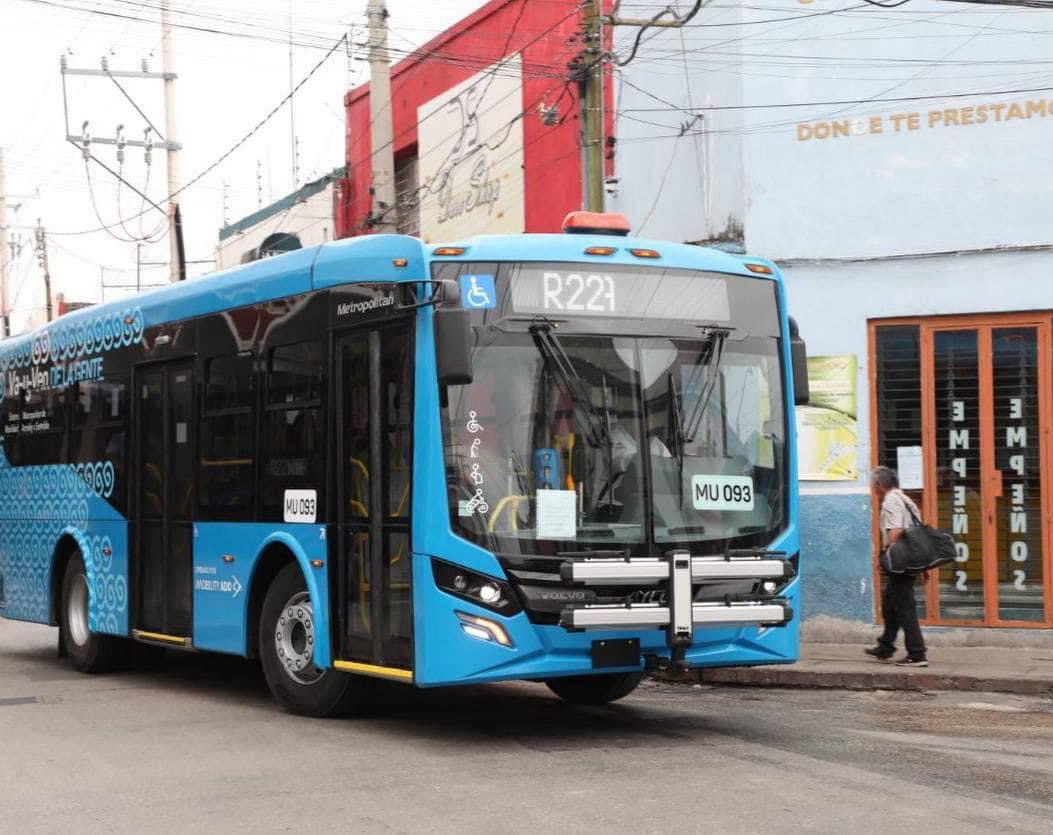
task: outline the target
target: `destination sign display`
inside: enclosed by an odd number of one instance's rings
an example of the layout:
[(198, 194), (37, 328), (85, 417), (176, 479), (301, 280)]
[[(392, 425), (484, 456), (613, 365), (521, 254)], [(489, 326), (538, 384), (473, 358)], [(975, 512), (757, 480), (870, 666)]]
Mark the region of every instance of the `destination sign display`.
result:
[(510, 283), (512, 313), (552, 317), (583, 316), (715, 321), (726, 322), (731, 319), (727, 283), (722, 277), (675, 270), (643, 270), (635, 267), (592, 269), (590, 265), (557, 265), (541, 267), (522, 265), (512, 272)]

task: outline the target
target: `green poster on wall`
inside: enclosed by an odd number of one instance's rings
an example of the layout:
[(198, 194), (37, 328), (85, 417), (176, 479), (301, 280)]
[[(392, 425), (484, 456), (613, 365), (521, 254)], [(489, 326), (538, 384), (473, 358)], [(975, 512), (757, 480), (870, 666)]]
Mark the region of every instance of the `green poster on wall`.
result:
[(826, 481), (855, 480), (857, 475), (857, 359), (855, 355), (808, 357), (808, 369), (810, 404), (796, 408), (800, 480)]

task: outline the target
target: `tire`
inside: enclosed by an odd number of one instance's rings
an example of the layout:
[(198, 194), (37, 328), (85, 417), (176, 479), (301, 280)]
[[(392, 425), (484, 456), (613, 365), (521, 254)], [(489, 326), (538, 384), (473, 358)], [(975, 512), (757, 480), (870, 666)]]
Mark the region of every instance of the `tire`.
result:
[(319, 670), (312, 661), (315, 638), (313, 611), (299, 565), (292, 563), (281, 570), (270, 585), (263, 603), (259, 627), (259, 653), (265, 677), (274, 699), (287, 711), (300, 715), (318, 717), (341, 715), (365, 708), (372, 685), (370, 681), (333, 669)]
[(634, 691), (645, 676), (641, 673), (616, 673), (556, 678), (545, 681), (550, 690), (563, 700), (576, 705), (591, 706), (604, 705), (622, 699)]
[(90, 674), (107, 672), (125, 666), (129, 658), (130, 642), (126, 639), (114, 636), (92, 633), (89, 628), (89, 605), (90, 593), (82, 553), (77, 549), (67, 564), (63, 579), (59, 618), (62, 644), (75, 670)]

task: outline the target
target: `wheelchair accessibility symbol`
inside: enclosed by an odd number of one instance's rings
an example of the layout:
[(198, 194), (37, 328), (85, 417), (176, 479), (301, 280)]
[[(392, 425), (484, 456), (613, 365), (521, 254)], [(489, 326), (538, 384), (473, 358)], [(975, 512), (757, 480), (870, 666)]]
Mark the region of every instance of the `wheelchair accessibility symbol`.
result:
[(460, 283), (462, 306), (468, 309), (491, 309), (496, 307), (496, 293), (493, 275), (465, 275), (460, 278)]

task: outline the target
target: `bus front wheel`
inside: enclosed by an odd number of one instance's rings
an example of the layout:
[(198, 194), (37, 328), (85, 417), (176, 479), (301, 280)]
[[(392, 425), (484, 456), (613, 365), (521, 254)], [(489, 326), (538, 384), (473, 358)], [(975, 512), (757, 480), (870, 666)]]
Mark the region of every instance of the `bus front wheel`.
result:
[(363, 688), (356, 678), (334, 669), (319, 669), (313, 662), (315, 641), (328, 639), (316, 628), (313, 605), (298, 564), (290, 563), (278, 573), (267, 592), (262, 609), (259, 627), (260, 658), (268, 685), (276, 701), (289, 712), (307, 716), (322, 717), (342, 714), (358, 706)]
[(551, 691), (563, 700), (576, 705), (596, 706), (611, 703), (627, 696), (634, 691), (643, 679), (643, 673), (614, 673), (579, 676), (574, 676), (550, 679), (545, 682)]
[(82, 555), (78, 549), (71, 557), (67, 564), (63, 578), (61, 604), (59, 618), (62, 642), (74, 668), (80, 672), (93, 673), (107, 672), (124, 665), (128, 660), (130, 645), (126, 639), (91, 632), (89, 626), (89, 607), (90, 593)]

